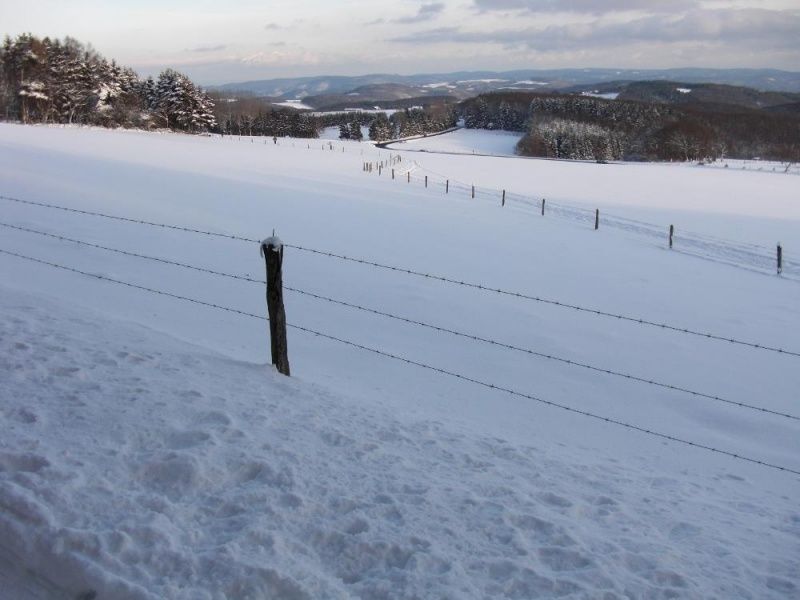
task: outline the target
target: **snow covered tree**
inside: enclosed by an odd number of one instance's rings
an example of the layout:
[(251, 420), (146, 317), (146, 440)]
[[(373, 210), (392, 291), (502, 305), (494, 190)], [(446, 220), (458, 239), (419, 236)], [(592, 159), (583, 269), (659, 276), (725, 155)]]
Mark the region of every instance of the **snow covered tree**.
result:
[(372, 122), (369, 127), (369, 138), (374, 141), (383, 141), (391, 139), (394, 137), (394, 128), (385, 113), (379, 113)]
[(342, 123), (339, 127), (339, 140), (346, 140), (350, 139), (350, 128), (346, 123)]
[(349, 126), (349, 139), (357, 141), (362, 141), (363, 136), (360, 123), (356, 121), (352, 121)]

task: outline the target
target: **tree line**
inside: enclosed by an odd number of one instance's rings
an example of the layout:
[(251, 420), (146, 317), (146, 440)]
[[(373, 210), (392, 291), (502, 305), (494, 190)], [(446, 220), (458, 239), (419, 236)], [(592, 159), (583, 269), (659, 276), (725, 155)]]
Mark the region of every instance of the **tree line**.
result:
[(113, 127), (160, 127), (193, 132), (209, 130), (216, 126), (212, 103), (208, 96), (186, 76), (171, 69), (164, 70), (157, 78), (142, 79), (131, 69), (107, 60), (90, 47), (68, 37), (63, 40), (35, 37), (28, 33), (13, 38), (6, 37), (0, 50), (0, 113), (8, 120), (18, 120), (24, 123), (46, 123), (89, 124)]
[(518, 144), (518, 151), (521, 155), (586, 160), (707, 160), (725, 157), (736, 158), (759, 158), (784, 161), (800, 161), (800, 118), (795, 115), (743, 108), (716, 109), (712, 106), (681, 106), (651, 102), (605, 99), (578, 95), (540, 94), (503, 92), (486, 94), (461, 103), (461, 113), (466, 127), (519, 131), (525, 134)]

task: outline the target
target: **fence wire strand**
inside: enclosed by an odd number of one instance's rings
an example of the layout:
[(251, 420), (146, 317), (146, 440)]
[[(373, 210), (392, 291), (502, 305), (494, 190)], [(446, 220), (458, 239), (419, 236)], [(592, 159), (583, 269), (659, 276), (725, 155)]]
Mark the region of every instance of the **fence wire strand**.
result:
[[(326, 257), (419, 277), (506, 296), (522, 299), (588, 314), (595, 315), (692, 336), (720, 341), (754, 349), (800, 358), (800, 352), (790, 350), (765, 344), (747, 341), (728, 336), (705, 332), (651, 320), (597, 309), (557, 300), (451, 278), (443, 275), (422, 272), (407, 268), (384, 264), (365, 259), (299, 245), (285, 244), (284, 247)], [(112, 215), (108, 214), (65, 207), (57, 205), (26, 200), (0, 195), (0, 199), (31, 205), (128, 222), (230, 239), (252, 243), (260, 243), (260, 240), (233, 235)]]
[[(413, 325), (522, 353), (589, 370), (691, 395), (695, 397), (712, 400), (735, 406), (794, 420), (800, 420), (798, 416), (750, 404), (721, 397), (662, 382), (569, 359), (527, 348), (421, 321), (300, 289), (284, 284), (284, 290), (318, 300), (407, 323)], [(7, 223), (0, 222), (0, 226), (111, 252), (161, 263), (204, 273), (257, 284), (266, 285), (266, 281), (248, 276), (222, 272), (177, 261), (109, 247), (56, 234), (49, 233)]]
[[(387, 358), (445, 375), (492, 390), (518, 397), (617, 426), (679, 444), (707, 451), (764, 467), (800, 476), (800, 470), (753, 458), (737, 453), (675, 436), (595, 413), (545, 399), (507, 387), (490, 383), (458, 373), (417, 361), (395, 354), (302, 326), (287, 323), (287, 327), (307, 333)], [(0, 253), (52, 267), (140, 290), (224, 311), (262, 320), (269, 320), (265, 316), (215, 304), (131, 283), (21, 254), (0, 248)]]

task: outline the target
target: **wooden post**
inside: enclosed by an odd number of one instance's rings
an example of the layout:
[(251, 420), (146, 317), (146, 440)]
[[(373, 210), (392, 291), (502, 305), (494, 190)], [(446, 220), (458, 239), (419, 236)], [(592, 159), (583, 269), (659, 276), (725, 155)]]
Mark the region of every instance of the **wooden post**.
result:
[(546, 201), (543, 197), (541, 207), (541, 215), (544, 216), (545, 212), (545, 203)]
[(505, 204), (506, 191), (504, 190), (503, 189), (502, 194), (501, 206), (504, 206)]
[(449, 180), (450, 179), (446, 180), (446, 194), (450, 193), (449, 192)]
[(265, 260), (266, 265), (267, 283), (266, 297), (268, 309), (272, 363), (282, 375), (290, 376), (290, 371), (287, 342), (286, 319), (282, 291), (282, 277), (283, 245), (281, 240), (274, 235), (261, 242), (261, 253)]
[(778, 243), (777, 248), (777, 273), (779, 276), (782, 272), (782, 262), (783, 264), (782, 255), (782, 247), (780, 243)]
[(378, 174), (381, 175), (382, 173), (382, 165), (379, 165), (378, 170)]
[(595, 222), (595, 224), (594, 229), (597, 230), (599, 229), (599, 209), (596, 209)]
[(408, 171), (407, 174), (407, 182), (410, 183), (410, 171)]
[(395, 178), (395, 170), (393, 167), (392, 172), (392, 180), (396, 179)]
[(425, 188), (429, 187), (428, 186), (428, 177), (429, 176), (425, 175)]
[(670, 225), (669, 234), (669, 248), (672, 250), (673, 246), (674, 226), (675, 225)]
[(471, 198), (475, 199), (475, 187), (476, 186), (472, 185), (471, 190)]

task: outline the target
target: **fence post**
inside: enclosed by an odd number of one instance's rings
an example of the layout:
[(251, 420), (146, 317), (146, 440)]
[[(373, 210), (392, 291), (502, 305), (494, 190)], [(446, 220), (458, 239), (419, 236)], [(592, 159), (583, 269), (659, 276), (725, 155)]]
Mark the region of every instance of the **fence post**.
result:
[(268, 311), (270, 335), (272, 364), (276, 366), (279, 373), (289, 376), (290, 372), (287, 343), (286, 320), (283, 298), (282, 277), (283, 245), (281, 240), (273, 234), (274, 235), (266, 239), (261, 242), (261, 253), (265, 260), (266, 266), (267, 283), (266, 296)]
[(425, 175), (425, 188), (429, 187), (428, 186), (428, 177), (429, 176)]
[(396, 169), (392, 168), (392, 180), (396, 179), (395, 178), (395, 170)]
[(595, 222), (595, 224), (594, 229), (597, 230), (599, 229), (599, 209), (596, 209)]
[(673, 246), (674, 226), (675, 225), (670, 225), (669, 234), (669, 248), (672, 250)]
[(475, 196), (475, 187), (476, 186), (472, 185), (471, 190), (471, 196), (474, 200)]
[(450, 179), (446, 180), (446, 194), (450, 193), (449, 192), (449, 180)]
[(407, 174), (407, 182), (410, 183), (410, 171), (408, 171)]
[(504, 206), (505, 204), (506, 191), (504, 190), (503, 189), (502, 194), (501, 206)]
[(783, 264), (782, 255), (782, 247), (780, 243), (778, 243), (777, 248), (777, 273), (779, 276), (782, 272), (782, 262)]
[(543, 197), (541, 207), (541, 215), (544, 216), (545, 212), (545, 203), (546, 201)]

